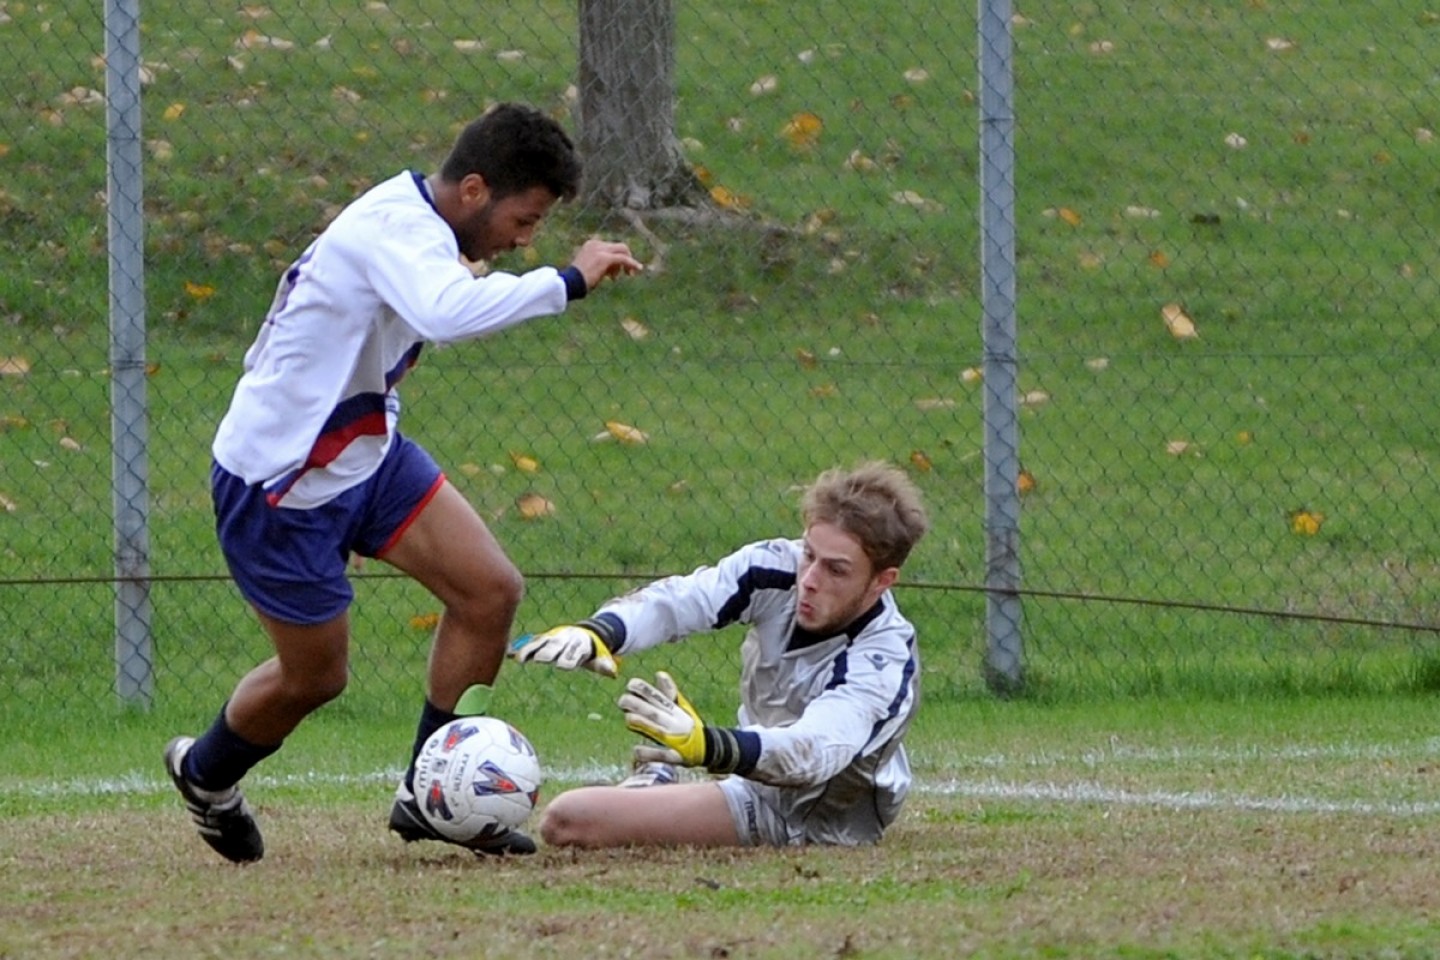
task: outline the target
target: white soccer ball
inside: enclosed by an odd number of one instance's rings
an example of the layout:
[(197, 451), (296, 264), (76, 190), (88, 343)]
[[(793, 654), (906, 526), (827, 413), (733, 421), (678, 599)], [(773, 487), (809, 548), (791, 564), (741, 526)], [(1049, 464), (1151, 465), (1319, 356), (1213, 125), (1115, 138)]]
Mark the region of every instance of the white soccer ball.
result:
[(431, 826), (442, 835), (457, 842), (481, 839), (521, 825), (530, 816), (537, 801), (543, 776), (538, 756), (528, 739), (509, 723), (495, 717), (477, 716), (457, 718), (438, 729), (425, 743), (415, 764), (414, 787), (416, 802)]

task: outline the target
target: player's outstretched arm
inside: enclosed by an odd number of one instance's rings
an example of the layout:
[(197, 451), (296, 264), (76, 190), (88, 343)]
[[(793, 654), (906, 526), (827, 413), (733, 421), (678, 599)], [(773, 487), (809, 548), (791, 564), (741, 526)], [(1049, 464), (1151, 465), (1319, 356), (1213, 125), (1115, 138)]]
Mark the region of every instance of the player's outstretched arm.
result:
[(596, 631), (583, 625), (563, 625), (527, 638), (521, 638), (511, 655), (520, 663), (546, 663), (568, 671), (582, 667), (605, 677), (617, 677), (618, 661)]
[(594, 238), (588, 240), (576, 251), (572, 260), (572, 266), (579, 270), (585, 281), (587, 290), (593, 290), (607, 278), (636, 274), (644, 270), (644, 265), (634, 257), (627, 244)]
[(705, 768), (713, 773), (743, 773), (754, 766), (759, 746), (758, 739), (753, 733), (706, 725), (670, 675), (663, 671), (657, 673), (654, 686), (641, 678), (632, 678), (618, 701), (629, 729), (653, 741), (657, 746), (637, 746), (633, 754), (639, 762), (655, 761)]

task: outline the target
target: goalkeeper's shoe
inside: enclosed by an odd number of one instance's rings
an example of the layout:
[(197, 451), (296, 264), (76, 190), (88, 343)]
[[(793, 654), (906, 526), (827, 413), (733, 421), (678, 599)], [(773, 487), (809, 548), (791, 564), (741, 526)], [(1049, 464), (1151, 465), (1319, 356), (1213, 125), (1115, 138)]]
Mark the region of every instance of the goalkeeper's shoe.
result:
[(678, 768), (673, 764), (655, 761), (635, 763), (632, 774), (620, 782), (618, 786), (628, 788), (640, 788), (673, 784), (678, 782)]
[(441, 835), (428, 823), (420, 809), (411, 790), (403, 785), (398, 790), (390, 812), (389, 829), (407, 843), (423, 840), (429, 840), (454, 844), (470, 850), (478, 856), (528, 855), (536, 853), (536, 844), (527, 834), (512, 828), (502, 828), (496, 832), (485, 831), (481, 836), (462, 842)]
[(183, 774), (184, 761), (195, 741), (190, 736), (171, 739), (164, 754), (166, 768), (203, 840), (220, 855), (235, 863), (246, 863), (260, 860), (264, 852), (263, 838), (253, 815), (238, 786), (216, 791), (201, 789)]

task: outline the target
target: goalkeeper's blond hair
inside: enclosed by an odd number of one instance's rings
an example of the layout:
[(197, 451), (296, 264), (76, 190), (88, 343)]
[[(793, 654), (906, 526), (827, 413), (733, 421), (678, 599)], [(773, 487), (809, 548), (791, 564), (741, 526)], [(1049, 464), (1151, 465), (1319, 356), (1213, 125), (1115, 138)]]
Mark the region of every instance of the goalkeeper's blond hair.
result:
[(856, 538), (876, 571), (901, 566), (927, 530), (929, 523), (919, 490), (904, 472), (888, 463), (872, 460), (848, 470), (838, 468), (824, 471), (806, 491), (802, 500), (802, 515), (806, 527), (818, 522), (833, 524)]

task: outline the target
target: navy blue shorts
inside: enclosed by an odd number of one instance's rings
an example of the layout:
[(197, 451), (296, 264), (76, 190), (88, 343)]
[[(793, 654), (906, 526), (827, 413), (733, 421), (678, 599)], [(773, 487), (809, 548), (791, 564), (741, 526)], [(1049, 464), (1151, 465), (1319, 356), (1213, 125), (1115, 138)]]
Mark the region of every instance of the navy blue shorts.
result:
[(382, 557), (441, 487), (445, 476), (425, 449), (397, 434), (379, 469), (370, 478), (317, 508), (303, 509), (270, 506), (261, 484), (249, 485), (214, 463), (211, 476), (218, 539), (231, 574), (245, 599), (265, 615), (287, 623), (310, 624), (324, 623), (347, 610), (355, 595), (345, 572), (352, 552), (368, 557)]

